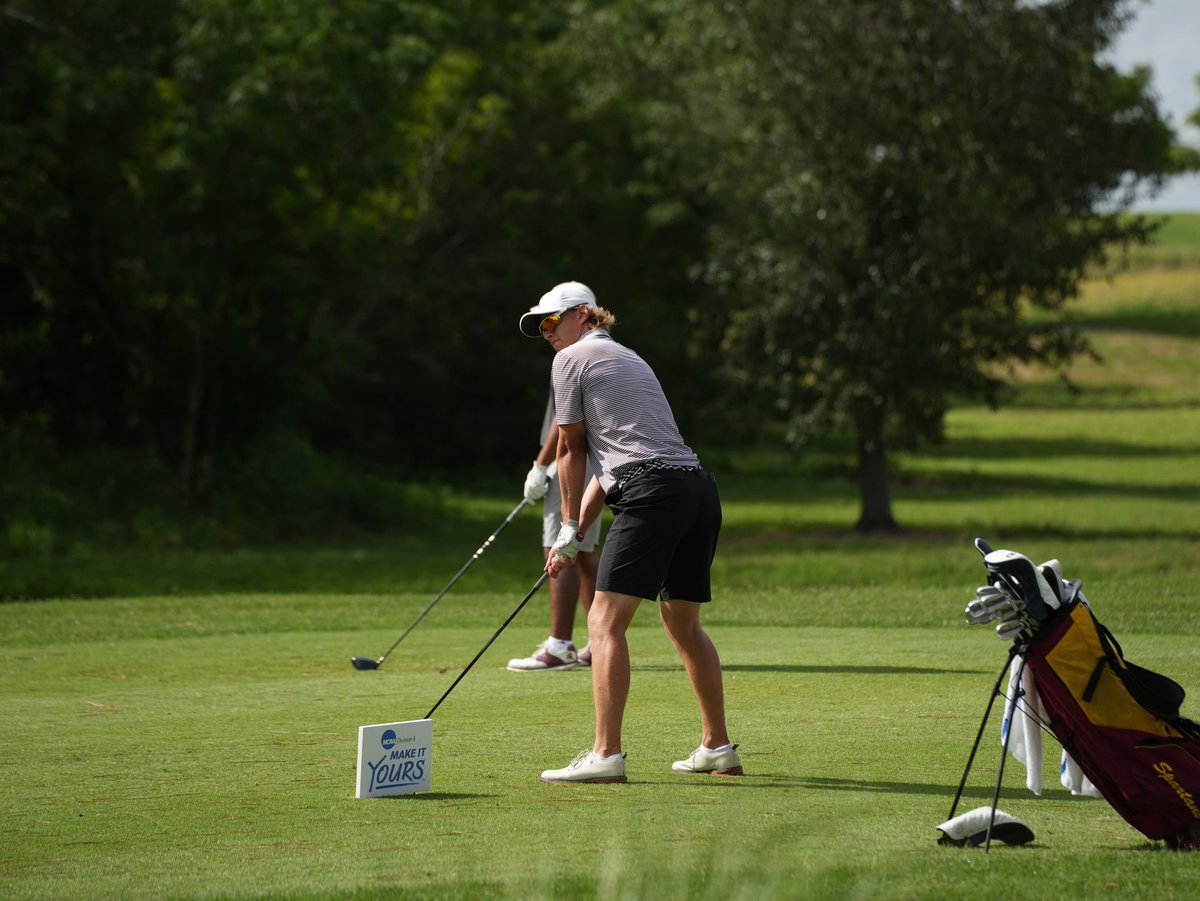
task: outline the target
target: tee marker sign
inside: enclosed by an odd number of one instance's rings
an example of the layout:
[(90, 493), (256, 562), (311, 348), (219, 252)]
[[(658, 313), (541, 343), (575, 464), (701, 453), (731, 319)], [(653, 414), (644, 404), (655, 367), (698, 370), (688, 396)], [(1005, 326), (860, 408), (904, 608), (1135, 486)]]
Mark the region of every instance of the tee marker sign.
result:
[(361, 726), (358, 732), (357, 782), (356, 798), (373, 798), (415, 793), (428, 792), (430, 787), (432, 732), (432, 719)]

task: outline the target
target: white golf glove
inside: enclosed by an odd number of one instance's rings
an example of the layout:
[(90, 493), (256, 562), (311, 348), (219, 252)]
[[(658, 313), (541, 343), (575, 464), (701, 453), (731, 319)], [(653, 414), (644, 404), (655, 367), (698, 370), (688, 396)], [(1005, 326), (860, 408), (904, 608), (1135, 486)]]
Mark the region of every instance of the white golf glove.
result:
[(579, 551), (582, 537), (579, 531), (579, 523), (575, 521), (568, 521), (561, 526), (559, 534), (552, 547), (553, 552), (560, 558), (567, 560), (573, 560)]
[(540, 465), (535, 461), (526, 477), (524, 485), (524, 497), (527, 502), (532, 503), (542, 499), (546, 495), (548, 487), (547, 466)]

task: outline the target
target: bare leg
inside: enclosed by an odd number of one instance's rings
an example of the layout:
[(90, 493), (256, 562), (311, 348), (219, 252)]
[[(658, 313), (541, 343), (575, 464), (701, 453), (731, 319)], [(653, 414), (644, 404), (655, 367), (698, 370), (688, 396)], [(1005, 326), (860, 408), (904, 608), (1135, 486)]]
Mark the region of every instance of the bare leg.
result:
[(594, 552), (581, 552), (577, 555), (575, 568), (578, 572), (579, 582), (579, 600), (585, 613), (585, 621), (593, 603), (598, 567), (598, 555)]
[(702, 731), (702, 745), (713, 750), (729, 743), (725, 714), (722, 671), (719, 656), (715, 647), (700, 625), (700, 603), (678, 600), (660, 602), (660, 618), (686, 669), (700, 708)]
[[(550, 636), (565, 641), (573, 641), (573, 631), (577, 601), (580, 595), (580, 586), (582, 575), (578, 566), (570, 566), (561, 571), (557, 578), (548, 580), (550, 600)], [(548, 560), (551, 552), (551, 548), (544, 548), (544, 559)], [(592, 577), (594, 586), (594, 571)]]
[(626, 632), (642, 599), (631, 596), (611, 592), (597, 591), (588, 618), (592, 650), (593, 689), (596, 723), (595, 741), (593, 750), (598, 756), (607, 757), (621, 752), (621, 729), (630, 683), (630, 662)]

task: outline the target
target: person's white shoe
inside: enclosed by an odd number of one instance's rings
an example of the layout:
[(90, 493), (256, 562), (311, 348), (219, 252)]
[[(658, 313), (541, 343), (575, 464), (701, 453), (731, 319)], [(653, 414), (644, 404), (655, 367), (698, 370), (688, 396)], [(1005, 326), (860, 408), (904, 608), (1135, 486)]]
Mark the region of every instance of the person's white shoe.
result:
[(709, 774), (717, 776), (738, 776), (744, 773), (737, 750), (738, 745), (731, 745), (721, 750), (710, 751), (702, 745), (696, 749), (688, 759), (672, 763), (672, 772), (684, 774)]
[(580, 668), (590, 668), (592, 664), (592, 653), (589, 642), (578, 654), (578, 663)]
[(600, 758), (589, 750), (577, 755), (567, 767), (560, 769), (543, 771), (540, 777), (541, 782), (562, 784), (583, 783), (598, 784), (627, 783), (625, 771), (625, 754), (609, 759)]
[(510, 659), (505, 669), (514, 672), (544, 672), (573, 670), (579, 666), (578, 655), (573, 645), (557, 653), (551, 650), (548, 642), (543, 642), (530, 657)]

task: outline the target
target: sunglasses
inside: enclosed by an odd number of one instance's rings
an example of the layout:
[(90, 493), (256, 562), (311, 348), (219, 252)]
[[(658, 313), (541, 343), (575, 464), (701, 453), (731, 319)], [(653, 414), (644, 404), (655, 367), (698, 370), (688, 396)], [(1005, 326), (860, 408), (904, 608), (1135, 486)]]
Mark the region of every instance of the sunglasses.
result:
[(540, 331), (544, 334), (553, 332), (561, 322), (564, 316), (579, 307), (574, 307), (548, 316), (541, 321), (540, 326)]

